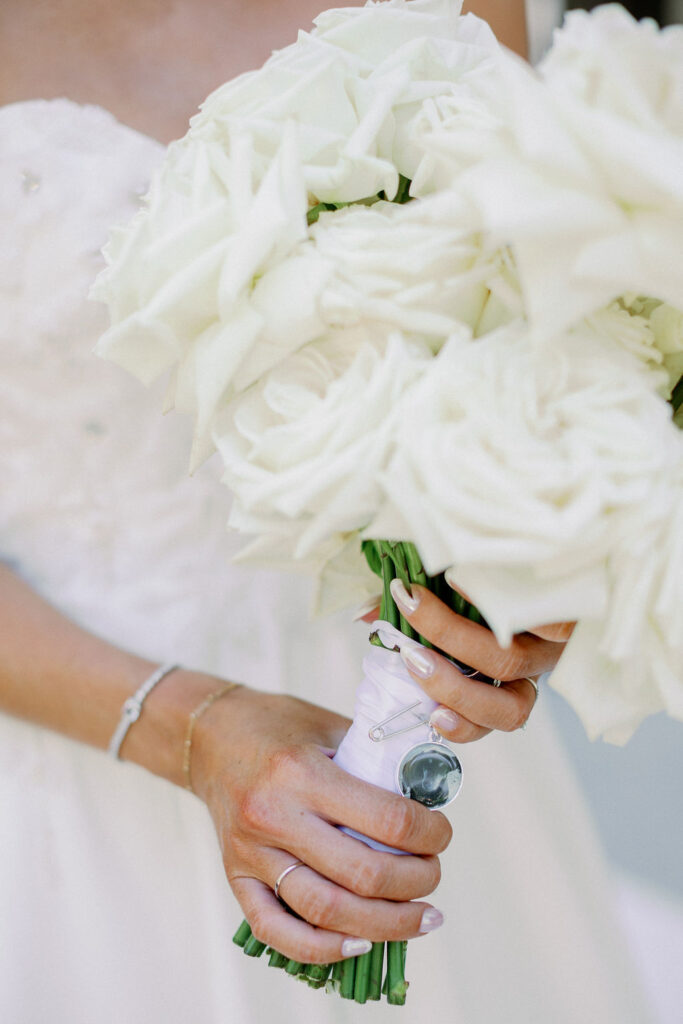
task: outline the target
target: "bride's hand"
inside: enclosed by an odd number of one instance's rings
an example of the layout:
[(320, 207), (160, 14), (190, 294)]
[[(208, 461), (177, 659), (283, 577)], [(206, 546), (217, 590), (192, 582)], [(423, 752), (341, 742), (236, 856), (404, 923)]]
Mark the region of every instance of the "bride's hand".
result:
[(399, 580), (392, 581), (392, 594), (403, 615), (420, 634), (441, 650), (483, 674), (502, 682), (499, 687), (470, 678), (444, 657), (434, 651), (405, 647), (401, 654), (408, 669), (419, 684), (440, 706), (432, 715), (432, 725), (447, 739), (460, 743), (478, 740), (493, 730), (513, 731), (525, 724), (533, 708), (538, 693), (530, 679), (554, 668), (572, 632), (573, 623), (562, 623), (543, 626), (515, 636), (507, 649), (500, 647), (488, 629), (457, 614), (425, 588), (413, 584), (410, 595)]
[[(373, 941), (407, 939), (438, 927), (442, 916), (426, 902), (414, 902), (434, 890), (441, 876), (437, 855), (447, 847), (452, 831), (445, 816), (354, 778), (334, 765), (330, 757), (350, 724), (344, 717), (292, 697), (266, 694), (243, 687), (214, 704), (196, 723), (191, 770), (195, 791), (206, 803), (214, 820), (222, 850), (227, 877), (256, 938), (295, 960), (311, 963), (328, 963), (366, 951), (359, 938)], [(410, 852), (414, 856), (398, 856), (373, 850), (334, 827), (343, 824), (384, 843)], [(298, 859), (305, 865), (287, 875), (280, 895), (302, 920), (287, 912), (271, 888), (282, 871)]]

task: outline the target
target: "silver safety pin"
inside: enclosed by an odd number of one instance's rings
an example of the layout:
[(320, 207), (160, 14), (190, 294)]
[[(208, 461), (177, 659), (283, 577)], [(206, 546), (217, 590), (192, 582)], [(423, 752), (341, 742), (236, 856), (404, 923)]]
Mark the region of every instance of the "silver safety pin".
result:
[(385, 726), (397, 718), (421, 705), (422, 700), (417, 700), (413, 703), (403, 707), (393, 714), (370, 728), (368, 734), (371, 741), (375, 742), (379, 742), (413, 730), (429, 721), (430, 715), (429, 713), (419, 718), (410, 725), (387, 733)]

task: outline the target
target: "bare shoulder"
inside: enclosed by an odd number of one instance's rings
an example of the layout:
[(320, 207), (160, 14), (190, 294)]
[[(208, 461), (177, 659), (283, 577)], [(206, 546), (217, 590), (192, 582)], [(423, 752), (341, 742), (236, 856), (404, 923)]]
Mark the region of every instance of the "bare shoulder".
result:
[(464, 12), (472, 12), (487, 21), (490, 25), (501, 43), (523, 56), (527, 57), (527, 32), (525, 6), (525, 0), (465, 0), (463, 7)]

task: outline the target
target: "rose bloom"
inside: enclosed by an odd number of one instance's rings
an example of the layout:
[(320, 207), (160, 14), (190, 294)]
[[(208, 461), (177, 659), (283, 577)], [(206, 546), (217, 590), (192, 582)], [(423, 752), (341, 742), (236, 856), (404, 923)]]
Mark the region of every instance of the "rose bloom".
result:
[(683, 28), (672, 27), (659, 31), (653, 22), (638, 22), (615, 4), (590, 12), (571, 11), (549, 54), (536, 73), (509, 53), (486, 75), (473, 75), (468, 79), (470, 119), (459, 116), (456, 99), (444, 96), (424, 108), (421, 128), (425, 150), (431, 153), (432, 165), (421, 168), (427, 191), (431, 172), (441, 186), (448, 178), (475, 201), (492, 244), (512, 246), (529, 320), (538, 337), (550, 337), (624, 294), (646, 295), (683, 310)]
[(401, 334), (343, 328), (291, 355), (223, 409), (217, 419), (213, 437), (225, 467), (224, 480), (234, 496), (229, 525), (258, 539), (246, 549), (243, 558), (289, 567), (300, 567), (321, 577), (325, 595), (317, 602), (328, 611), (365, 595), (369, 573), (362, 561), (359, 530), (374, 516), (382, 496), (377, 479), (389, 460), (402, 395), (412, 387), (431, 357), (428, 347), (406, 341)]
[(293, 350), (325, 332), (314, 305), (326, 268), (319, 260), (300, 260), (282, 267), (308, 235), (307, 210), (322, 200), (335, 203), (396, 196), (400, 174), (410, 175), (419, 161), (412, 125), (426, 99), (458, 88), (459, 79), (472, 66), (493, 61), (500, 50), (487, 25), (472, 16), (460, 17), (461, 0), (392, 0), (321, 14), (314, 30), (274, 55), (260, 70), (245, 74), (215, 91), (205, 102), (185, 138), (171, 145), (144, 208), (127, 228), (115, 231), (106, 250), (108, 264), (91, 293), (110, 306), (111, 326), (98, 343), (98, 352), (149, 383), (165, 371), (173, 370), (166, 403), (193, 414), (196, 423), (193, 465), (210, 450), (211, 419), (219, 402), (250, 383)]
[[(683, 603), (683, 545), (670, 524), (682, 496), (683, 437), (672, 423), (670, 407), (654, 389), (663, 376), (614, 337), (586, 322), (539, 347), (522, 323), (506, 326), (476, 342), (460, 335), (447, 343), (406, 397), (392, 457), (380, 480), (387, 499), (364, 536), (415, 541), (430, 575), (451, 567), (455, 579), (481, 610), (502, 644), (540, 621), (581, 620), (562, 662), (558, 681), (592, 736), (602, 731), (611, 739), (624, 740), (643, 716), (664, 706), (673, 714), (681, 714), (682, 631), (675, 625)], [(610, 666), (610, 699), (602, 704), (599, 664)], [(641, 652), (658, 653), (648, 669)], [(579, 669), (585, 684), (574, 680)], [(667, 666), (660, 676), (654, 665)]]

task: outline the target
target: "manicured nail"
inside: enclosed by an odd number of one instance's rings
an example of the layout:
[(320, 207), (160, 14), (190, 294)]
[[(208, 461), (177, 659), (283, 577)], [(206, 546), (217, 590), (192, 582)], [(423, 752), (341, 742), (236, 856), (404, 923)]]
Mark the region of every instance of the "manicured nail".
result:
[(440, 707), (433, 712), (430, 718), (430, 724), (441, 731), (449, 733), (455, 731), (459, 723), (459, 718), (457, 714), (445, 708)]
[(446, 581), (452, 589), (458, 589), (458, 585), (456, 577), (455, 569), (453, 567), (449, 567), (444, 574)]
[(398, 579), (393, 579), (390, 584), (391, 593), (400, 610), (406, 615), (410, 615), (416, 611), (419, 605), (419, 597), (409, 594), (402, 581)]
[(433, 675), (435, 666), (433, 657), (421, 648), (406, 644), (404, 644), (399, 652), (408, 669), (423, 679), (426, 679)]
[[(350, 938), (343, 940), (341, 952), (344, 957), (350, 957), (363, 955), (372, 949), (372, 942), (368, 940), (355, 938)], [(424, 922), (424, 914), (423, 919)]]
[(427, 933), (441, 927), (444, 922), (444, 916), (438, 909), (431, 907), (424, 911), (419, 929), (422, 934)]
[(354, 622), (361, 620), (366, 615), (375, 610), (379, 609), (381, 602), (381, 595), (378, 595), (369, 599), (358, 608), (353, 617)]

